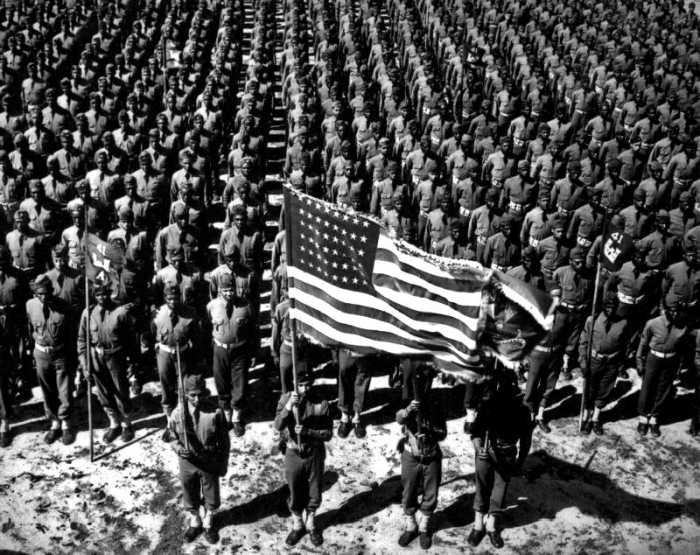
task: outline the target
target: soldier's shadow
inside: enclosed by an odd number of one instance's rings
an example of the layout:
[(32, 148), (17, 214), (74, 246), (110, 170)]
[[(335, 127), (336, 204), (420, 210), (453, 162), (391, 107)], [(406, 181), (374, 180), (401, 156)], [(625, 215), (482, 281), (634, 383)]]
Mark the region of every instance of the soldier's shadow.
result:
[(356, 522), (366, 517), (379, 512), (391, 504), (400, 502), (402, 489), (400, 476), (392, 476), (373, 488), (355, 495), (350, 498), (337, 508), (323, 513), (317, 517), (320, 529), (325, 529), (332, 526)]
[[(216, 515), (219, 528), (256, 522), (274, 515), (284, 519), (291, 515), (287, 504), (289, 496), (289, 487), (285, 484), (271, 492), (263, 494), (243, 504), (221, 511)], [(331, 488), (338, 480), (338, 472), (327, 470), (323, 477), (323, 490), (325, 491)]]
[(692, 519), (696, 524), (700, 524), (700, 499), (693, 499), (680, 503), (676, 503), (647, 498), (623, 490), (604, 473), (591, 470), (550, 455), (541, 449), (530, 455), (525, 465), (524, 477), (514, 478), (508, 492), (508, 499), (518, 499), (518, 503), (504, 511), (505, 525), (512, 527), (527, 525), (543, 519), (554, 519), (563, 508), (575, 507), (584, 514), (600, 518), (609, 523), (634, 522), (657, 526), (684, 515)]

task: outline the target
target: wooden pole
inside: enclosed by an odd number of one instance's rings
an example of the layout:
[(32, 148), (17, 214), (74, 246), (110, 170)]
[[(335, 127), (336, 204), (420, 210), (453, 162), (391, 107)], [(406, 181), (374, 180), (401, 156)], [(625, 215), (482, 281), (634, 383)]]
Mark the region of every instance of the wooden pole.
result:
[(85, 298), (86, 327), (86, 366), (85, 371), (87, 401), (89, 434), (89, 449), (90, 461), (94, 463), (94, 436), (92, 410), (92, 388), (90, 380), (91, 374), (91, 367), (92, 349), (90, 337), (90, 290), (88, 274), (88, 260), (89, 254), (87, 246), (88, 232), (88, 203), (86, 199), (84, 206), (84, 229), (83, 233), (84, 255)]

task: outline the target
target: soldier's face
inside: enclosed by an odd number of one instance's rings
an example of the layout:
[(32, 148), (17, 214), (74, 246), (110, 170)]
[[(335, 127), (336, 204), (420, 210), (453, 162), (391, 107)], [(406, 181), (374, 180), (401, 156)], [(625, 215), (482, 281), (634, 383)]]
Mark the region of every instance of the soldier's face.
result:
[(173, 310), (177, 308), (179, 299), (176, 295), (168, 294), (165, 299), (167, 305), (169, 309)]
[(584, 260), (581, 258), (576, 258), (571, 260), (571, 265), (574, 269), (576, 272), (580, 272), (583, 269), (584, 265)]
[(232, 301), (234, 298), (234, 291), (232, 288), (228, 287), (226, 288), (221, 290), (221, 295), (222, 297), (227, 303)]
[(95, 292), (95, 299), (98, 305), (103, 306), (106, 302), (108, 297), (105, 291), (103, 290), (99, 290), (101, 291)]
[(200, 406), (201, 399), (204, 397), (204, 393), (194, 392), (189, 392), (191, 393), (187, 393), (187, 397), (189, 404), (196, 408)]
[(244, 216), (242, 214), (238, 214), (234, 216), (234, 225), (239, 229), (241, 229), (245, 227), (246, 220)]
[(41, 290), (36, 292), (35, 295), (38, 300), (44, 305), (47, 301), (49, 296), (47, 291), (43, 289)]
[(52, 258), (53, 264), (55, 268), (59, 271), (60, 271), (64, 270), (67, 265), (67, 261), (65, 257), (61, 256), (56, 256), (55, 254)]

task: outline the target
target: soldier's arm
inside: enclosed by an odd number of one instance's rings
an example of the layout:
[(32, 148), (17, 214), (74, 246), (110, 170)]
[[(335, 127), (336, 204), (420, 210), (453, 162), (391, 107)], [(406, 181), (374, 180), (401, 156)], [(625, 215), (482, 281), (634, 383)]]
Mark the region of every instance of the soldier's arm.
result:
[(636, 354), (636, 359), (637, 371), (641, 374), (643, 374), (646, 357), (649, 347), (649, 343), (652, 336), (652, 331), (650, 325), (651, 321), (647, 321), (642, 332)]
[(272, 316), (271, 321), (271, 343), (270, 347), (272, 356), (276, 363), (279, 364), (279, 360), (281, 343), (281, 324), (278, 312), (279, 311), (275, 310)]
[(77, 352), (80, 364), (84, 368), (86, 368), (86, 359), (88, 346), (87, 345), (87, 323), (88, 313), (87, 309), (84, 309), (80, 318), (77, 339)]
[(283, 430), (287, 423), (287, 421), (292, 415), (292, 410), (288, 407), (288, 403), (291, 393), (286, 393), (281, 396), (278, 402), (274, 424), (275, 429), (279, 431)]
[(583, 331), (580, 336), (579, 343), (579, 366), (585, 370), (589, 369), (588, 368), (588, 348), (589, 342), (591, 338), (592, 328), (592, 318), (589, 316), (586, 320)]

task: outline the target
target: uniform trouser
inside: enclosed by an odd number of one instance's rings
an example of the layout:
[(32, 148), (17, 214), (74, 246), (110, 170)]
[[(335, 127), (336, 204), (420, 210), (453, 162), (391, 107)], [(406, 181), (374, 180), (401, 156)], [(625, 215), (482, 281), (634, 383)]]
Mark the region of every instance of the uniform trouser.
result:
[(502, 512), (506, 493), (512, 472), (511, 468), (515, 461), (512, 457), (502, 461), (496, 461), (491, 453), (486, 459), (479, 458), (478, 451), (475, 457), (475, 472), (476, 488), (473, 507), (475, 512), (497, 514)]
[(322, 480), (324, 471), (325, 449), (323, 445), (310, 447), (309, 456), (302, 457), (296, 449), (288, 448), (285, 454), (285, 477), (287, 481), (290, 493), (289, 508), (292, 513), (301, 513), (304, 509), (315, 510), (320, 506), (322, 498)]
[(530, 367), (528, 373), (526, 388), (524, 399), (524, 403), (532, 412), (536, 412), (540, 406), (546, 407), (550, 398), (556, 387), (561, 368), (560, 353), (556, 351), (550, 352), (545, 352), (534, 350), (530, 356)]
[(72, 409), (72, 384), (70, 372), (66, 366), (66, 356), (62, 353), (48, 354), (35, 348), (34, 356), (39, 384), (43, 394), (46, 416), (52, 420), (70, 421)]
[[(286, 393), (294, 389), (292, 351), (291, 347), (284, 344), (280, 347), (279, 366), (280, 378), (282, 393)], [(307, 372), (307, 364), (304, 357), (301, 358), (297, 357), (297, 362), (296, 367), (298, 376), (304, 376)]]
[(340, 350), (338, 357), (339, 372), (338, 381), (338, 406), (341, 411), (346, 414), (356, 413), (358, 416), (364, 409), (365, 398), (369, 390), (371, 378), (371, 359), (363, 357), (358, 358), (349, 354), (344, 350)]
[(423, 244), (424, 235), (427, 225), (428, 219), (427, 214), (421, 211), (418, 216), (417, 234), (417, 238), (419, 242), (419, 244)]
[(179, 465), (179, 474), (183, 489), (183, 503), (186, 510), (190, 512), (197, 512), (200, 505), (204, 504), (208, 510), (216, 510), (220, 505), (220, 485), (218, 476), (201, 470), (194, 465), (188, 460), (178, 457)]
[(572, 361), (576, 361), (578, 357), (578, 348), (579, 338), (582, 331), (586, 315), (583, 311), (569, 311), (557, 310), (555, 314), (553, 326), (552, 330), (553, 342), (559, 345), (565, 344), (565, 353), (569, 358), (569, 368), (571, 368)]
[[(156, 359), (160, 383), (162, 390), (161, 403), (164, 409), (171, 410), (178, 404), (178, 391), (179, 387), (178, 382), (177, 357), (176, 353), (170, 353), (161, 349), (157, 349)], [(189, 374), (190, 367), (189, 358), (189, 348), (180, 354), (181, 371), (183, 379), (185, 375)]]
[(245, 345), (240, 347), (232, 348), (225, 348), (214, 344), (213, 353), (213, 374), (220, 407), (225, 410), (233, 409), (242, 409), (245, 401), (248, 383), (248, 372), (251, 360), (249, 347)]
[[(404, 449), (401, 456), (402, 506), (405, 514), (410, 515), (415, 514), (418, 509), (425, 514), (431, 515), (437, 506), (439, 485), (441, 481), (442, 465), (442, 454), (439, 450), (437, 455), (428, 459), (421, 460)], [(421, 487), (423, 492), (422, 499), (418, 504), (418, 494)]]
[(662, 407), (672, 394), (673, 388), (673, 382), (676, 376), (679, 365), (678, 357), (663, 359), (657, 357), (649, 352), (646, 360), (643, 379), (639, 396), (638, 409), (639, 414), (643, 416), (659, 416)]
[(414, 384), (414, 377), (417, 369), (428, 363), (423, 359), (401, 358), (399, 364), (402, 375), (402, 401), (409, 401), (415, 399)]
[(0, 346), (0, 420), (7, 420), (12, 414), (12, 407), (11, 384), (12, 377), (11, 374), (15, 368), (14, 364), (14, 360), (8, 347), (6, 346)]
[(111, 418), (124, 421), (129, 418), (132, 408), (127, 371), (127, 363), (123, 353), (118, 352), (110, 355), (102, 355), (96, 354), (93, 358), (96, 364), (93, 374), (97, 391), (98, 398), (106, 414)]
[(590, 409), (594, 407), (601, 409), (608, 403), (614, 388), (619, 368), (619, 362), (614, 359), (599, 360), (595, 358), (591, 358), (590, 365), (590, 370), (587, 376), (586, 408)]

